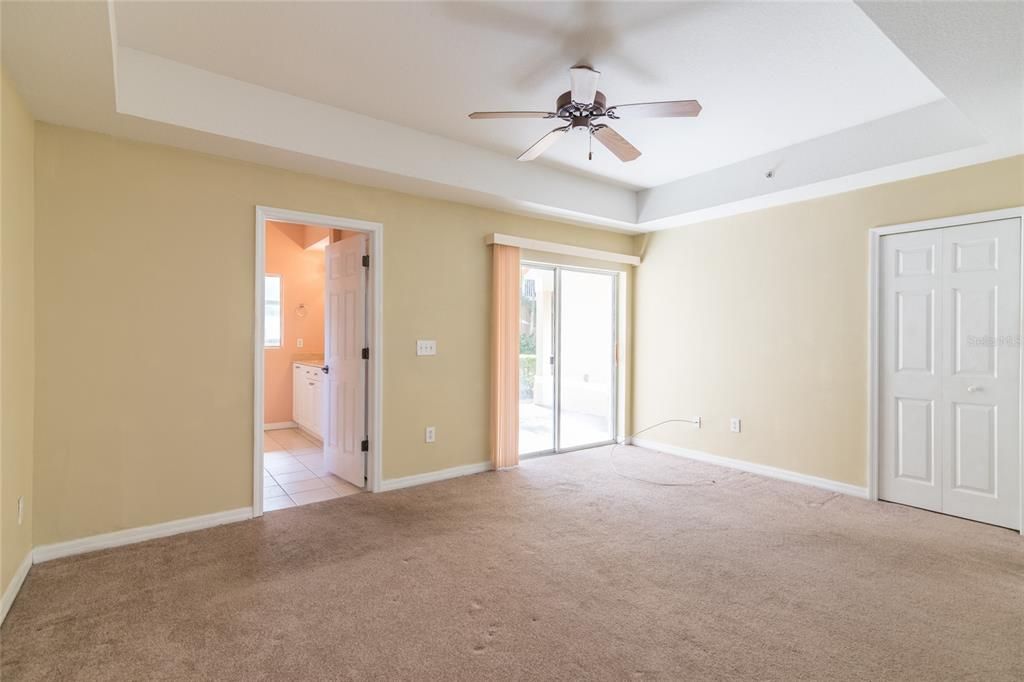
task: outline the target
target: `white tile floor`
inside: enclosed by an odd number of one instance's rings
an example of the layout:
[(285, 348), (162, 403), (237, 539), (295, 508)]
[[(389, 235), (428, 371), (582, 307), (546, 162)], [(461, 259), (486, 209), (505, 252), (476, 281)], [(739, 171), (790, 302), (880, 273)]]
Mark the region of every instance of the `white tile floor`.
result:
[(264, 431), (264, 512), (317, 502), (362, 492), (359, 488), (330, 474), (324, 467), (321, 445), (297, 429), (278, 429)]

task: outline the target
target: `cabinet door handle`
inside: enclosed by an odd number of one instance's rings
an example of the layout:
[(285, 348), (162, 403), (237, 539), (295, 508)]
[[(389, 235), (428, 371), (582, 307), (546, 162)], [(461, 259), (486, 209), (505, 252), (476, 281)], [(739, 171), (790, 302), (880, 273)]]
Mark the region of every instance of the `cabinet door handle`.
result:
[(983, 390), (981, 386), (971, 385), (967, 387), (967, 391), (972, 393), (974, 392), (978, 392)]

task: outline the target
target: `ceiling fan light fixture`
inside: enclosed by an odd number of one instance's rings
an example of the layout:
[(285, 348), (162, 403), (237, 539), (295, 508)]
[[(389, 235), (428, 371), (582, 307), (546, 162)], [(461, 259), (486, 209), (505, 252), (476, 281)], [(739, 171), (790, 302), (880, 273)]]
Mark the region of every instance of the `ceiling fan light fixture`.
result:
[(571, 94), (571, 98), (574, 103), (584, 106), (593, 104), (597, 91), (597, 84), (600, 76), (600, 72), (587, 65), (579, 65), (570, 68)]

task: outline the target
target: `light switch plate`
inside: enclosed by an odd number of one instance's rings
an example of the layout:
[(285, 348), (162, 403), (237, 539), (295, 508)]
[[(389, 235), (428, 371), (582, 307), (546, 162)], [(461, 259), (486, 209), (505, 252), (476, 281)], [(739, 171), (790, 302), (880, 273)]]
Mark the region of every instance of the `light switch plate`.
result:
[(417, 356), (432, 356), (437, 354), (437, 344), (435, 340), (417, 340), (417, 347), (416, 345)]

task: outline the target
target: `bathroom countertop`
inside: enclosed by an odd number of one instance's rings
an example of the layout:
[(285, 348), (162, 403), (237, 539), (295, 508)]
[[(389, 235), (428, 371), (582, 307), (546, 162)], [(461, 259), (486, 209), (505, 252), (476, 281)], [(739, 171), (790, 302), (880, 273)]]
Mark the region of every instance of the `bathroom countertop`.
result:
[(297, 364), (301, 364), (313, 367), (322, 368), (324, 360), (323, 356), (308, 356), (301, 358), (296, 358), (292, 361)]

